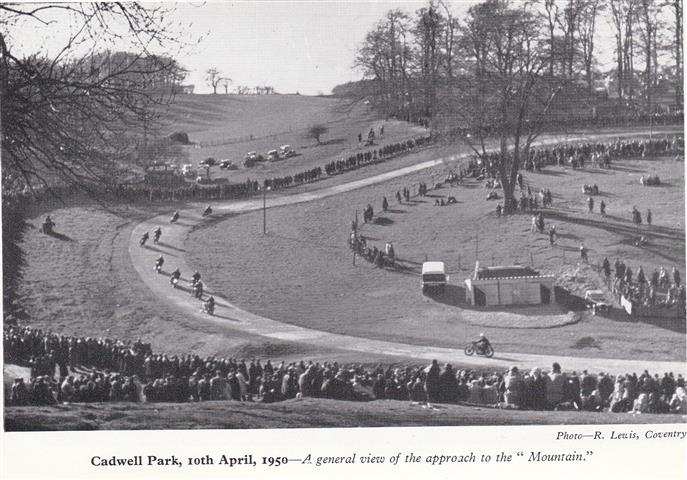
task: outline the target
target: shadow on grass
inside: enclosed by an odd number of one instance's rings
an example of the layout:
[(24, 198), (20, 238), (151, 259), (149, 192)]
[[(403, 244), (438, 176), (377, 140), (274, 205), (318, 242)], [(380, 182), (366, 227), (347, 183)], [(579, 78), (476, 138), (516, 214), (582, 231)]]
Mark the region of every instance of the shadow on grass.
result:
[(533, 172), (534, 174), (538, 174), (550, 176), (560, 176), (567, 175), (567, 171), (553, 170), (544, 169), (539, 172)]
[(52, 232), (46, 233), (49, 237), (55, 238), (62, 241), (71, 242), (72, 240), (69, 236), (60, 233), (53, 230)]
[(391, 225), (395, 222), (391, 219), (386, 217), (375, 217), (372, 223), (376, 225), (382, 226), (386, 226)]
[(188, 251), (187, 250), (173, 246), (164, 242), (159, 242), (156, 244), (162, 247), (167, 248), (181, 252), (185, 253)]
[(164, 250), (162, 250), (154, 246), (150, 245), (144, 245), (143, 248), (161, 253), (161, 254), (165, 254), (170, 256), (177, 257), (178, 255), (169, 252)]
[(338, 139), (333, 139), (325, 141), (320, 143), (320, 145), (324, 146), (327, 145), (336, 145), (341, 144), (345, 142), (345, 139), (341, 138), (336, 138)]

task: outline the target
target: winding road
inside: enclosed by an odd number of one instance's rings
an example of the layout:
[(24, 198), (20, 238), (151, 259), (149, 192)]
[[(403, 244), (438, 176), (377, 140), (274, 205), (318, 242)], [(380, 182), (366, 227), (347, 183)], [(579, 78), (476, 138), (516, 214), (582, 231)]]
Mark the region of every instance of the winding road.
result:
[[(184, 275), (180, 284), (188, 285), (188, 274), (196, 269), (186, 261), (185, 241), (192, 230), (209, 219), (201, 216), (202, 206), (189, 204), (188, 208), (179, 211), (181, 219), (175, 224), (168, 223), (171, 213), (150, 218), (134, 227), (129, 242), (129, 252), (133, 266), (143, 281), (159, 299), (201, 322), (215, 322), (229, 328), (276, 340), (312, 344), (324, 349), (353, 351), (369, 354), (399, 356), (428, 361), (433, 359), (463, 365), (502, 367), (515, 364), (522, 368), (548, 368), (554, 362), (558, 362), (567, 370), (603, 371), (613, 373), (640, 372), (647, 369), (653, 372), (672, 371), (676, 373), (687, 373), (687, 363), (681, 362), (558, 356), (508, 352), (499, 352), (491, 359), (464, 356), (462, 348), (442, 348), (376, 340), (321, 331), (288, 324), (251, 313), (232, 304), (230, 300), (216, 291), (204, 280), (205, 290), (216, 298), (215, 316), (210, 316), (200, 311), (200, 302), (192, 297), (186, 288), (171, 288), (168, 275), (156, 274), (153, 267), (156, 258), (161, 254), (166, 258), (166, 265), (178, 266)], [(386, 181), (449, 162), (465, 159), (468, 153), (427, 161), (358, 180), (308, 192), (267, 196), (267, 209), (317, 200)], [(263, 208), (263, 199), (259, 197), (240, 201), (227, 201), (213, 205), (213, 221), (219, 216), (255, 211)], [(144, 232), (151, 232), (158, 225), (163, 226), (162, 242), (156, 245), (151, 243), (142, 249), (138, 241)], [(567, 138), (568, 142), (603, 138), (627, 137), (649, 132), (630, 132)], [(561, 143), (555, 138), (538, 144)], [(671, 130), (653, 133), (675, 133)]]

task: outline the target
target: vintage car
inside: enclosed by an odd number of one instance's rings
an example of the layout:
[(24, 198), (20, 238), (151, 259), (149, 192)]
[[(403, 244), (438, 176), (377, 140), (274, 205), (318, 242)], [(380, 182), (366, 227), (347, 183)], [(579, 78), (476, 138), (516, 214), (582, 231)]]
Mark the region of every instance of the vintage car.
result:
[(446, 274), (444, 262), (433, 261), (423, 262), (422, 269), (422, 287), (423, 293), (434, 291), (441, 293), (445, 288), (450, 277)]
[(236, 166), (231, 160), (226, 159), (224, 160), (223, 160), (219, 163), (219, 167), (222, 169), (234, 170), (238, 168), (237, 164)]
[(288, 158), (296, 155), (296, 151), (290, 146), (292, 145), (283, 145), (279, 147), (279, 155), (283, 158)]
[(592, 312), (595, 316), (597, 312), (606, 312), (610, 309), (610, 305), (609, 305), (606, 300), (605, 294), (602, 290), (597, 289), (593, 290), (586, 290), (584, 298), (586, 307), (592, 310)]

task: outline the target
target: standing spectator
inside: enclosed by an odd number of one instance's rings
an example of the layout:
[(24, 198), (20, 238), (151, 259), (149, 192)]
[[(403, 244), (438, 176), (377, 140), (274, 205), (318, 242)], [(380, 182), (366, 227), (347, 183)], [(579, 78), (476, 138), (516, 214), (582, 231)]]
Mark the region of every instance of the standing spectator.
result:
[(458, 383), (455, 372), (452, 368), (452, 365), (447, 363), (444, 368), (439, 377), (439, 401), (443, 403), (456, 403), (458, 399)]
[(606, 280), (610, 279), (611, 272), (610, 263), (607, 258), (604, 258), (603, 262), (602, 267)]
[(590, 195), (587, 200), (589, 214), (593, 212), (594, 202), (593, 198)]
[(580, 255), (582, 260), (586, 263), (588, 262), (588, 256), (586, 247), (582, 244), (580, 246)]
[(437, 360), (433, 360), (431, 365), (426, 369), (426, 376), (424, 385), (428, 403), (434, 403), (438, 402), (439, 398), (439, 394), (440, 388), (439, 389), (440, 368), (438, 364)]
[(599, 207), (601, 215), (605, 216), (606, 214), (606, 205), (603, 199), (602, 201), (601, 199)]
[(651, 226), (652, 222), (652, 213), (650, 209), (647, 209), (646, 217), (646, 221), (649, 226)]

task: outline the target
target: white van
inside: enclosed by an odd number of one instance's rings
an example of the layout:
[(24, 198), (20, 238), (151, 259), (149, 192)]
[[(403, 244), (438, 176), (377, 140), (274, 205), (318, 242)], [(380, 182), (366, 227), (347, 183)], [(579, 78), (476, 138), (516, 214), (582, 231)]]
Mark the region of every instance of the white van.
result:
[(422, 266), (422, 287), (423, 293), (433, 290), (440, 292), (444, 290), (450, 277), (446, 274), (444, 262), (430, 261), (432, 262), (424, 262)]
[(296, 155), (296, 153), (294, 149), (293, 149), (291, 145), (283, 145), (279, 147), (279, 153), (280, 157), (284, 158), (288, 158), (292, 156)]

